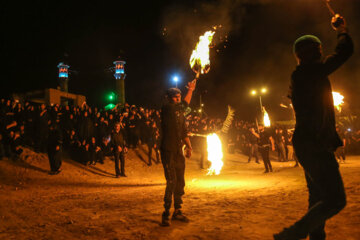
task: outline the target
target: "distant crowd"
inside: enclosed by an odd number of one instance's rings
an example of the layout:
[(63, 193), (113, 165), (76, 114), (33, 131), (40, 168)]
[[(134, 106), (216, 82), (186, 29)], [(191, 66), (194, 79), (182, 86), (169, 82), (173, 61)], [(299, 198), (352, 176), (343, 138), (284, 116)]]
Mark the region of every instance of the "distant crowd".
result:
[[(52, 147), (59, 146), (61, 151), (65, 151), (73, 159), (85, 165), (104, 163), (105, 156), (113, 156), (114, 147), (111, 137), (114, 131), (116, 123), (120, 123), (121, 131), (124, 137), (126, 149), (136, 148), (141, 144), (145, 144), (148, 148), (148, 165), (161, 162), (159, 150), (161, 132), (159, 128), (160, 124), (160, 110), (144, 108), (127, 104), (123, 107), (108, 110), (93, 108), (85, 104), (80, 107), (61, 106), (57, 105), (33, 104), (29, 102), (22, 104), (16, 101), (1, 99), (0, 106), (0, 158), (7, 157), (16, 160), (22, 152), (24, 146), (32, 149), (36, 152), (48, 152)], [(235, 119), (232, 123), (227, 134), (221, 134), (223, 141), (223, 147), (229, 154), (240, 153), (247, 155), (249, 163), (252, 159), (259, 163), (259, 138), (256, 134), (259, 127), (253, 123)], [(274, 143), (278, 161), (294, 161), (294, 166), (298, 166), (291, 142), (293, 129), (279, 126), (275, 126), (267, 130)], [(224, 120), (219, 118), (213, 118), (197, 113), (191, 113), (186, 116), (189, 132), (204, 135), (214, 132), (220, 132)], [(345, 153), (358, 154), (360, 143), (360, 130), (337, 128), (345, 146), (338, 149), (337, 154), (338, 158), (345, 162)], [(206, 142), (204, 137), (194, 136), (192, 140), (194, 150), (201, 152), (200, 167), (204, 168), (206, 164)], [(153, 151), (156, 157), (152, 159)]]

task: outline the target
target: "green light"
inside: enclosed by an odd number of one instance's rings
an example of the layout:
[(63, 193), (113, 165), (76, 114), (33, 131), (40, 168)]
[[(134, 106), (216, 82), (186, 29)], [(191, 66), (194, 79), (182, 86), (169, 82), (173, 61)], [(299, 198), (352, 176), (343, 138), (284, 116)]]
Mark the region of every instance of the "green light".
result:
[(107, 98), (111, 103), (114, 99), (115, 101), (116, 96), (117, 95), (113, 92), (110, 92), (107, 96)]
[(109, 104), (106, 106), (105, 105), (105, 110), (110, 110), (116, 107), (116, 105), (115, 105), (111, 103)]

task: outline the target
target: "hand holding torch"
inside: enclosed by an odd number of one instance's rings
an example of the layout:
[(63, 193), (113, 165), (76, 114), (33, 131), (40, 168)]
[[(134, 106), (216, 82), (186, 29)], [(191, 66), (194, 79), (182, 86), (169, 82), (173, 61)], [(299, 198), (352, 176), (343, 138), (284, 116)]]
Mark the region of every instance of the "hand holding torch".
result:
[(339, 14), (335, 13), (335, 12), (331, 6), (330, 4), (330, 0), (324, 0), (331, 16), (332, 16), (331, 24), (334, 30), (340, 30), (345, 29), (346, 25), (345, 23), (345, 19)]

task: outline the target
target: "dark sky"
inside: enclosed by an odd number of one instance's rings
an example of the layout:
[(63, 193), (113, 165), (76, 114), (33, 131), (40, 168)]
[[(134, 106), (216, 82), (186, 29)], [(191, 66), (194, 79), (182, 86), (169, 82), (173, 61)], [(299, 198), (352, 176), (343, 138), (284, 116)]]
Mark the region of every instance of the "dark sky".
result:
[[(223, 25), (215, 35), (216, 46), (211, 49), (211, 71), (206, 75), (201, 77), (192, 103), (197, 105), (201, 93), (207, 113), (224, 115), (228, 104), (235, 107), (239, 116), (245, 119), (252, 119), (257, 110), (258, 100), (248, 95), (251, 89), (266, 86), (269, 90), (263, 101), (273, 118), (284, 119), (291, 117), (290, 111), (279, 107), (280, 102), (285, 103), (290, 74), (296, 65), (292, 52), (292, 44), (296, 38), (304, 34), (315, 34), (322, 40), (325, 54), (331, 53), (336, 43), (336, 35), (329, 25), (330, 16), (322, 0), (261, 0), (165, 1), (154, 1), (98, 1), (94, 3), (78, 1), (63, 1), (59, 2), (47, 1), (30, 1), (24, 2), (9, 1), (1, 5), (1, 54), (3, 61), (1, 68), (1, 96), (14, 92), (21, 92), (57, 86), (57, 64), (61, 61), (66, 61), (72, 69), (69, 82), (69, 91), (86, 95), (90, 104), (100, 106), (105, 104), (105, 95), (115, 87), (115, 81), (109, 69), (115, 59), (120, 55), (126, 62), (126, 100), (131, 104), (159, 107), (165, 90), (174, 85), (171, 81), (171, 76), (176, 72), (183, 81), (178, 85), (183, 90), (186, 82), (192, 79), (194, 75), (189, 66), (188, 61), (198, 37), (215, 25)], [(332, 4), (335, 10), (345, 16), (354, 40), (356, 52), (349, 62), (331, 77), (334, 89), (343, 93), (350, 108), (360, 108), (359, 99), (360, 76), (358, 44), (360, 37), (360, 0), (333, 0)]]

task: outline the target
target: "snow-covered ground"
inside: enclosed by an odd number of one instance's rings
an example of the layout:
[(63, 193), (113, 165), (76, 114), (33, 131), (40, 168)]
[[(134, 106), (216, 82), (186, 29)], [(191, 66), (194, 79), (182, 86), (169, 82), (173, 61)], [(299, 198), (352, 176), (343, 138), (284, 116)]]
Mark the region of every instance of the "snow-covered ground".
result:
[[(224, 168), (219, 176), (206, 176), (206, 170), (200, 170), (198, 164), (199, 155), (195, 153), (192, 158), (187, 160), (186, 173), (186, 185), (183, 208), (184, 213), (191, 219), (190, 223), (173, 222), (169, 228), (159, 226), (163, 209), (163, 197), (165, 186), (162, 164), (154, 164), (150, 167), (146, 165), (146, 147), (141, 147), (137, 150), (132, 150), (127, 154), (126, 165), (127, 178), (115, 178), (113, 161), (107, 157), (104, 165), (84, 166), (72, 160), (64, 159), (61, 174), (52, 176), (48, 174), (49, 165), (46, 155), (33, 153), (26, 149), (18, 163), (7, 159), (0, 160), (0, 239), (148, 239), (184, 239), (188, 240), (211, 239), (238, 239), (261, 240), (272, 239), (272, 234), (291, 224), (307, 211), (307, 192), (302, 167), (294, 168), (294, 162), (281, 163), (272, 158), (274, 173), (264, 174), (263, 164), (247, 163), (247, 157), (241, 154), (226, 154), (224, 158)], [(340, 165), (347, 194), (348, 204), (344, 210), (327, 222), (328, 239), (341, 240), (360, 240), (360, 156), (349, 156), (345, 164)]]

